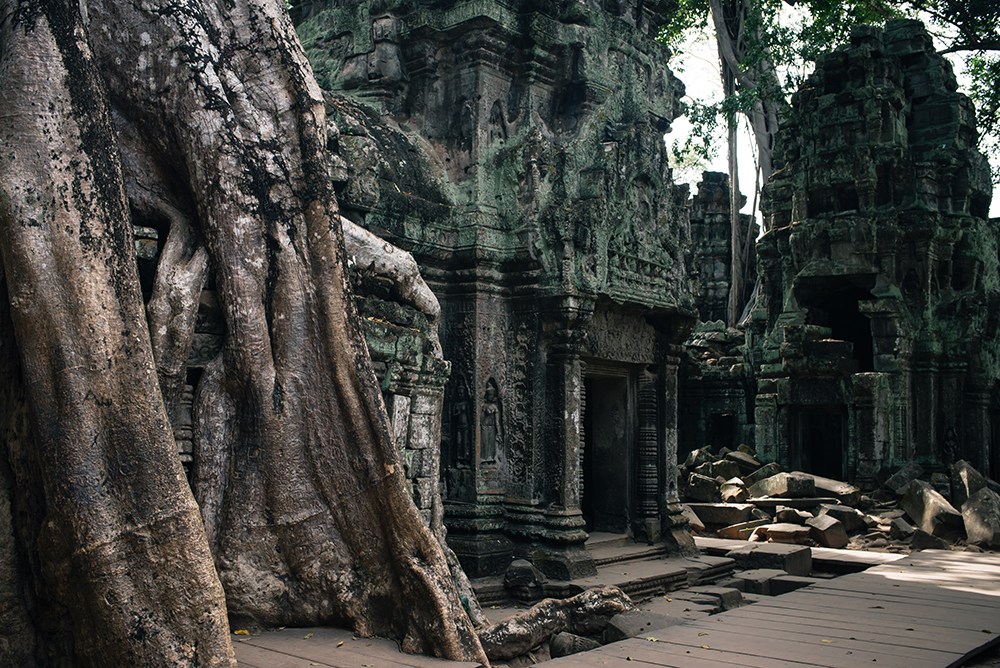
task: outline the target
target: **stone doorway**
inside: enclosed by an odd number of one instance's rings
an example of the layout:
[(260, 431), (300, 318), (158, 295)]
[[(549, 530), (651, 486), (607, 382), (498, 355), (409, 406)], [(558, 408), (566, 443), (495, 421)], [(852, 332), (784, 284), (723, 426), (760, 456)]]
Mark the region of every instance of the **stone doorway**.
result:
[(812, 405), (792, 407), (791, 419), (791, 439), (789, 457), (792, 470), (799, 470), (840, 481), (845, 479), (847, 453), (848, 419), (846, 405)]
[(631, 512), (633, 456), (636, 416), (633, 384), (626, 368), (589, 373), (585, 378), (584, 444), (582, 460), (582, 486), (581, 507), (588, 532), (601, 532), (624, 534), (628, 532)]

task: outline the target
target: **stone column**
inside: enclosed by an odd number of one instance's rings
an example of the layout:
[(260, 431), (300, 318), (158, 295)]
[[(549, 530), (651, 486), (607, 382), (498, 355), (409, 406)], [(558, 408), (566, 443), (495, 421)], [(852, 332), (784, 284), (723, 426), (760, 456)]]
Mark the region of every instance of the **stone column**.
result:
[(580, 359), (584, 333), (582, 326), (592, 316), (594, 303), (590, 298), (567, 295), (542, 299), (544, 326), (547, 330), (548, 425), (545, 430), (547, 461), (552, 488), (548, 490), (551, 500), (543, 515), (543, 539), (533, 546), (532, 555), (535, 565), (552, 578), (571, 579), (596, 574), (596, 565), (584, 546), (587, 535), (580, 505), (581, 451), (583, 441), (582, 408), (584, 363)]
[(660, 495), (660, 540), (669, 544), (676, 555), (696, 554), (697, 550), (680, 502), (677, 484), (678, 466), (677, 460), (678, 442), (678, 372), (681, 349), (679, 345), (667, 344), (659, 370), (659, 419), (662, 426), (659, 459), (661, 473), (659, 483)]
[(966, 379), (965, 385), (964, 420), (965, 431), (964, 436), (964, 446), (955, 454), (957, 458), (963, 458), (970, 462), (977, 470), (987, 476), (990, 469), (990, 421), (989, 410), (993, 383), (981, 374), (970, 374)]

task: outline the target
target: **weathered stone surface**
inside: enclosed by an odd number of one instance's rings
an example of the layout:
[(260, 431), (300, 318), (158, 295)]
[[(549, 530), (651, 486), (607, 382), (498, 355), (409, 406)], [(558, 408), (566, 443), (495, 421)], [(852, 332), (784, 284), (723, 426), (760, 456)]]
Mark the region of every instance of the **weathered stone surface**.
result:
[(988, 480), (982, 475), (968, 462), (964, 460), (960, 460), (951, 466), (951, 501), (955, 507), (961, 509), (968, 499), (981, 489), (988, 487)]
[(546, 581), (545, 576), (527, 560), (517, 559), (512, 562), (505, 572), (503, 580), (504, 586), (511, 597), (524, 601), (533, 601), (542, 598)]
[(823, 514), (807, 520), (806, 524), (811, 530), (809, 535), (815, 541), (826, 547), (837, 549), (844, 548), (849, 542), (849, 538), (843, 524), (832, 516)]
[(735, 576), (744, 581), (744, 591), (749, 594), (755, 594), (768, 596), (772, 595), (770, 585), (771, 581), (779, 577), (787, 575), (784, 570), (762, 568), (745, 571)]
[(603, 640), (605, 644), (622, 640), (633, 637), (646, 637), (661, 629), (680, 624), (686, 620), (657, 613), (640, 610), (630, 610), (613, 616), (604, 631)]
[(726, 480), (740, 476), (740, 469), (734, 462), (726, 460), (719, 460), (712, 462), (706, 462), (695, 469), (695, 472), (707, 477), (716, 478), (720, 477)]
[(749, 536), (755, 528), (766, 525), (771, 523), (770, 520), (752, 520), (750, 521), (724, 527), (718, 530), (718, 535), (722, 538), (734, 540), (747, 540)]
[(797, 509), (778, 505), (774, 519), (776, 523), (786, 523), (804, 525), (808, 519), (813, 517), (812, 513)]
[(822, 582), (823, 580), (816, 578), (784, 574), (771, 578), (768, 582), (768, 595), (775, 596), (787, 593)]
[(964, 529), (964, 524), (961, 513), (954, 508), (948, 501), (929, 484), (920, 480), (914, 480), (908, 485), (900, 502), (901, 507), (919, 528), (935, 536), (940, 536), (951, 531), (960, 531)]
[(717, 599), (723, 610), (731, 610), (742, 606), (743, 600), (741, 590), (735, 587), (719, 586), (699, 586), (695, 587), (691, 587), (690, 591), (713, 597)]
[(1000, 495), (988, 488), (984, 487), (972, 495), (962, 507), (962, 516), (967, 536), (968, 543), (990, 548), (1000, 548)]
[(549, 641), (550, 654), (552, 658), (557, 658), (595, 649), (601, 646), (597, 641), (566, 632), (562, 632), (553, 636)]
[(760, 481), (778, 474), (782, 471), (781, 466), (778, 464), (773, 462), (764, 465), (759, 469), (752, 473), (742, 477), (746, 485), (751, 486)]
[(861, 490), (857, 487), (844, 482), (814, 475), (812, 475), (814, 482), (817, 496), (831, 496), (838, 499), (840, 503), (850, 506), (857, 506), (861, 497)]
[(896, 540), (903, 540), (913, 535), (915, 530), (913, 526), (908, 523), (904, 518), (895, 518), (891, 520), (889, 532), (891, 537)]
[(726, 504), (704, 503), (687, 504), (698, 516), (706, 526), (727, 526), (748, 521), (753, 506), (749, 504)]
[(739, 468), (741, 476), (752, 473), (761, 468), (762, 464), (751, 455), (747, 453), (738, 450), (726, 454), (726, 460), (734, 462)]
[[(937, 549), (942, 550), (947, 550), (951, 547), (949, 543), (942, 538), (933, 535), (921, 529), (917, 528), (914, 532), (910, 545), (911, 550)], [(873, 542), (870, 546), (875, 546)]]
[(918, 479), (924, 473), (924, 469), (918, 464), (914, 462), (909, 462), (893, 475), (884, 483), (884, 487), (900, 496), (902, 496), (911, 482)]
[(727, 557), (734, 559), (739, 569), (765, 568), (775, 568), (783, 570), (792, 575), (808, 576), (812, 569), (812, 556), (811, 549), (806, 546), (771, 543), (756, 543), (742, 546), (727, 553)]
[(683, 512), (682, 511), (683, 516), (688, 522), (691, 529), (695, 532), (701, 532), (705, 530), (705, 524), (688, 504), (682, 504)]
[(749, 494), (742, 480), (738, 478), (734, 478), (727, 481), (720, 486), (719, 491), (721, 499), (724, 503), (743, 503), (749, 498)]
[(818, 509), (818, 515), (828, 515), (840, 521), (843, 525), (846, 532), (850, 533), (867, 527), (864, 513), (846, 505), (841, 505), (823, 504)]
[(768, 541), (773, 542), (791, 544), (806, 544), (811, 535), (809, 527), (795, 524), (778, 523), (766, 525), (759, 527), (759, 531), (764, 533), (767, 537)]
[(749, 489), (751, 497), (780, 497), (784, 498), (807, 497), (816, 497), (816, 490), (813, 478), (809, 475), (798, 473), (779, 473), (755, 483)]
[(711, 503), (715, 501), (719, 495), (719, 484), (715, 478), (706, 476), (696, 472), (692, 472), (688, 477), (685, 493), (687, 498), (693, 500), (706, 503)]

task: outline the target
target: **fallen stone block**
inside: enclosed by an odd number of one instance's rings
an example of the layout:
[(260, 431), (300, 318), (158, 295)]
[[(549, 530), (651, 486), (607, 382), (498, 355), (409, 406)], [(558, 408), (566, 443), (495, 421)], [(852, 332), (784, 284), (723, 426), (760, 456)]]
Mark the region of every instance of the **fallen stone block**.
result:
[(690, 471), (705, 463), (710, 462), (713, 458), (710, 446), (704, 446), (704, 447), (691, 451), (686, 458), (683, 466)]
[(817, 578), (798, 576), (784, 574), (773, 578), (768, 583), (770, 595), (775, 596), (791, 592), (823, 581)]
[(812, 556), (811, 549), (806, 546), (771, 543), (749, 543), (728, 552), (725, 556), (734, 560), (738, 569), (748, 569), (765, 568), (780, 569), (792, 575), (808, 576), (812, 569)]
[(845, 531), (850, 533), (867, 527), (866, 518), (865, 514), (847, 505), (838, 505), (824, 504), (819, 507), (818, 512), (819, 515), (828, 515), (839, 521), (843, 524)]
[(603, 633), (603, 640), (605, 644), (635, 637), (646, 637), (656, 631), (683, 623), (687, 620), (658, 613), (635, 609), (619, 613), (612, 617)]
[(967, 461), (962, 460), (952, 465), (950, 482), (951, 486), (951, 499), (954, 506), (960, 510), (968, 499), (981, 489), (989, 487), (987, 479), (982, 475)]
[(883, 487), (899, 496), (903, 495), (908, 485), (919, 478), (924, 473), (924, 469), (918, 464), (914, 462), (910, 462), (894, 474), (884, 483)]
[(705, 531), (705, 525), (695, 512), (686, 504), (682, 504), (682, 514), (688, 521), (690, 527), (695, 533), (699, 533)]
[(801, 525), (786, 523), (776, 523), (759, 527), (759, 530), (765, 534), (769, 542), (773, 542), (789, 544), (797, 544), (801, 545), (807, 543), (811, 535), (809, 527)]
[(949, 502), (928, 483), (918, 480), (914, 480), (907, 487), (901, 501), (900, 506), (918, 527), (933, 535), (940, 536), (950, 531), (959, 530), (964, 530), (964, 523), (961, 513), (954, 508)]
[(942, 497), (951, 502), (951, 482), (949, 476), (940, 472), (936, 472), (931, 475), (930, 484)]
[(749, 498), (749, 494), (742, 480), (737, 477), (729, 480), (722, 484), (719, 489), (721, 500), (725, 503), (743, 503)]
[(741, 590), (735, 587), (711, 586), (704, 586), (700, 587), (691, 587), (690, 591), (713, 597), (717, 599), (723, 610), (728, 611), (740, 607), (743, 602)]
[(804, 525), (808, 519), (814, 517), (811, 513), (801, 510), (784, 506), (777, 506), (774, 518), (776, 523), (786, 523)]
[(754, 483), (749, 490), (752, 497), (774, 497), (791, 498), (812, 497), (816, 495), (815, 485), (811, 476), (799, 473), (780, 473)]
[(732, 540), (747, 540), (755, 528), (772, 523), (770, 520), (753, 520), (721, 528), (717, 531), (720, 537)]
[[(919, 528), (914, 531), (913, 537), (910, 543), (911, 550), (938, 549), (946, 550), (950, 549), (950, 544), (942, 538), (933, 535)], [(874, 542), (869, 546), (874, 548)]]
[(742, 476), (745, 484), (750, 486), (761, 480), (774, 476), (781, 472), (781, 467), (776, 463), (769, 463), (764, 465), (756, 471), (750, 474)]
[(698, 516), (706, 526), (727, 526), (748, 521), (753, 507), (749, 504), (691, 503), (687, 504)]
[(708, 462), (703, 464), (694, 469), (695, 472), (708, 477), (715, 478), (721, 477), (725, 480), (740, 476), (740, 470), (736, 464), (727, 460), (718, 460), (720, 461)]
[(962, 515), (967, 536), (968, 543), (990, 548), (1000, 548), (1000, 495), (988, 488), (984, 487), (971, 496), (962, 507)]
[(891, 520), (889, 531), (890, 537), (896, 540), (904, 540), (914, 534), (915, 530), (913, 526), (908, 523), (905, 519), (899, 517)]
[(839, 500), (841, 504), (845, 504), (849, 506), (855, 506), (859, 504), (862, 494), (860, 488), (854, 486), (844, 482), (836, 480), (813, 475), (813, 479), (817, 495), (830, 496)]
[(552, 637), (549, 641), (550, 653), (553, 659), (595, 649), (601, 646), (597, 641), (566, 632), (562, 632)]
[(740, 476), (752, 473), (761, 468), (762, 464), (749, 454), (741, 451), (735, 451), (726, 454), (725, 459), (736, 464), (740, 471)]
[(718, 484), (715, 479), (700, 474), (696, 472), (692, 472), (688, 478), (687, 485), (685, 491), (687, 498), (702, 502), (709, 503), (715, 501), (718, 493)]
[(744, 592), (751, 594), (756, 594), (770, 596), (771, 594), (770, 583), (772, 579), (786, 575), (785, 571), (778, 569), (751, 569), (738, 574), (737, 577), (744, 581)]
[(829, 515), (820, 515), (807, 520), (806, 524), (810, 529), (810, 537), (817, 542), (826, 547), (838, 549), (842, 548), (849, 543), (849, 538), (843, 524), (840, 521)]
[(773, 521), (773, 515), (756, 506), (755, 505), (751, 513), (751, 519), (761, 519), (768, 520), (769, 522)]

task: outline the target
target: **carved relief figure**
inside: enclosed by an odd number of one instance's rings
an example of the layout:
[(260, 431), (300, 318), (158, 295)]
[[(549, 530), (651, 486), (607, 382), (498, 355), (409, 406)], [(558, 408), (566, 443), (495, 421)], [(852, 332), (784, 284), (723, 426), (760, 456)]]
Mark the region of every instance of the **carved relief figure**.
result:
[(481, 462), (486, 463), (493, 463), (497, 457), (497, 447), (502, 437), (500, 409), (497, 387), (495, 381), (491, 378), (487, 385), (485, 392), (480, 424), (481, 448)]
[(471, 404), (468, 389), (463, 379), (459, 379), (457, 394), (457, 399), (452, 409), (452, 423), (454, 438), (454, 454), (456, 465), (467, 465), (471, 459), (470, 426)]

